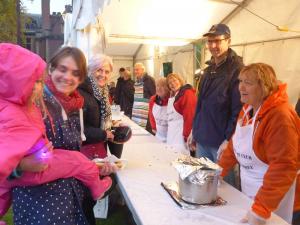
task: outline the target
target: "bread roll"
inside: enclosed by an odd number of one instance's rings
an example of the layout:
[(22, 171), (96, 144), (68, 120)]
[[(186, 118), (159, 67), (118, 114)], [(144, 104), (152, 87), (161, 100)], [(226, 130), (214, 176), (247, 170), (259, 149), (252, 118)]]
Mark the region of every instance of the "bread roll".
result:
[[(113, 162), (115, 163), (115, 164), (118, 168), (122, 168), (123, 164), (122, 165), (122, 161)], [(98, 167), (102, 167), (105, 163), (106, 162), (95, 162)]]

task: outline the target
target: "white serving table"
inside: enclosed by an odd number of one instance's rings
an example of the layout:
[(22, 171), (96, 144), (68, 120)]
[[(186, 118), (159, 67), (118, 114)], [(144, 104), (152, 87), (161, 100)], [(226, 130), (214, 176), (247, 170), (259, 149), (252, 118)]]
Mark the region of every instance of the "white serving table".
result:
[[(131, 127), (133, 131), (133, 136), (124, 146), (122, 158), (127, 159), (128, 163), (125, 169), (118, 172), (117, 176), (120, 188), (127, 204), (132, 213), (136, 223), (140, 225), (234, 225), (238, 224), (243, 225), (239, 221), (247, 212), (251, 205), (251, 200), (245, 195), (226, 183), (222, 184), (218, 189), (218, 195), (227, 201), (225, 206), (205, 207), (193, 210), (181, 209), (161, 186), (161, 182), (178, 181), (178, 176), (176, 170), (171, 166), (171, 162), (179, 156), (179, 152), (172, 147), (160, 142), (153, 136), (125, 117), (123, 121)], [(286, 225), (289, 224), (273, 213), (269, 221), (268, 219), (267, 225)]]

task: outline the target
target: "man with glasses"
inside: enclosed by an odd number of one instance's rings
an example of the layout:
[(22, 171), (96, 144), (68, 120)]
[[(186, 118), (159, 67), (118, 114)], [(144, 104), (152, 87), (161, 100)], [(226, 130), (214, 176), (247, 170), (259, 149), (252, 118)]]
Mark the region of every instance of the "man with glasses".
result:
[[(211, 59), (207, 62), (208, 66), (204, 71), (203, 78), (199, 86), (199, 93), (193, 125), (192, 135), (190, 135), (188, 143), (192, 147), (192, 143), (196, 144), (196, 156), (199, 157), (204, 156), (216, 162), (221, 153), (227, 146), (227, 144), (234, 131), (238, 114), (241, 109), (240, 95), (238, 89), (238, 75), (243, 65), (241, 56), (240, 58), (229, 46), (231, 39), (230, 29), (224, 24), (216, 24), (211, 27), (208, 33), (207, 33), (202, 36), (207, 37), (207, 47), (212, 55)], [(228, 181), (231, 183), (234, 181)]]

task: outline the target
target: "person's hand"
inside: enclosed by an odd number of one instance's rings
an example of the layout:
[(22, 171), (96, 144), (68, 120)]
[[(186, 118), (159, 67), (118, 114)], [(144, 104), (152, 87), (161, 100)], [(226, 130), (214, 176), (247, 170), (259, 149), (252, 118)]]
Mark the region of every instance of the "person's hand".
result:
[(18, 170), (24, 171), (27, 172), (40, 172), (48, 168), (48, 161), (51, 156), (52, 150), (53, 152), (53, 147), (52, 142), (49, 142), (41, 149), (38, 151), (30, 155), (23, 158), (20, 162), (18, 166)]
[(218, 187), (222, 186), (225, 182), (223, 177), (221, 176), (219, 176), (218, 181)]
[(228, 145), (228, 141), (225, 139), (219, 147), (217, 153), (217, 159), (218, 161), (221, 157), (223, 152), (227, 147)]
[(156, 134), (156, 130), (152, 129), (153, 134)]
[(111, 131), (107, 130), (106, 131), (106, 135), (108, 140), (113, 140), (114, 139), (114, 135)]
[(192, 152), (196, 151), (196, 144), (193, 138), (193, 135), (191, 130), (189, 137), (188, 135), (187, 144), (188, 149)]
[(250, 225), (262, 225), (266, 224), (266, 219), (263, 218), (258, 215), (252, 211), (248, 211), (247, 215), (239, 222), (244, 223), (248, 223)]
[(114, 173), (119, 170), (119, 169), (115, 163), (105, 162), (100, 168), (100, 173), (102, 176), (106, 176), (112, 174), (110, 173)]

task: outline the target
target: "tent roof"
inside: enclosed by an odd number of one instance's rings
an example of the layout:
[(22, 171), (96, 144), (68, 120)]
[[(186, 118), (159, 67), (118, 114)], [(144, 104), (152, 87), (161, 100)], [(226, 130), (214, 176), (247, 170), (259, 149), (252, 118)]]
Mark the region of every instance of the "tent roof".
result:
[[(173, 0), (111, 0), (109, 4), (103, 8), (101, 16), (107, 37), (107, 44), (105, 52), (112, 55), (129, 55), (133, 56), (140, 44), (155, 44), (173, 46), (184, 45), (202, 37), (203, 34), (208, 31), (211, 26), (221, 21), (238, 6), (229, 0), (184, 0), (186, 1)], [(239, 0), (238, 3), (244, 2)]]

